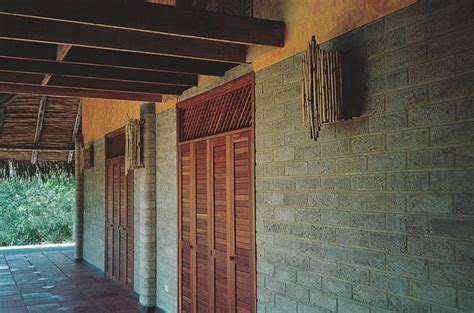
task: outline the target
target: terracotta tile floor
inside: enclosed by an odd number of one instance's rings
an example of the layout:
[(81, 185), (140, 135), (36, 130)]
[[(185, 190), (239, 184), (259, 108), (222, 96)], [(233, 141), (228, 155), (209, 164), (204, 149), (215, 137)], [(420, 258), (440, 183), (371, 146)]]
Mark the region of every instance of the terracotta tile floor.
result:
[(74, 262), (72, 251), (56, 251), (52, 252), (40, 252), (10, 255), (0, 255), (0, 313), (35, 312), (84, 312), (99, 313), (112, 312), (116, 313), (129, 312), (140, 312), (137, 308), (137, 299), (107, 279), (100, 273), (84, 264)]

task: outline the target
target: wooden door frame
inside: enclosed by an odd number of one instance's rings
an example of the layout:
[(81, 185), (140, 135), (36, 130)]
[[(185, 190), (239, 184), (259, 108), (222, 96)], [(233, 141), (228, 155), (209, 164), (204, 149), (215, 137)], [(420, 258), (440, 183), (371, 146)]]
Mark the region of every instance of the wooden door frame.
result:
[[(108, 196), (107, 192), (109, 184), (107, 172), (108, 164), (117, 160), (124, 159), (125, 157), (125, 150), (123, 155), (108, 158), (107, 144), (107, 140), (110, 140), (112, 138), (123, 135), (125, 132), (125, 127), (122, 127), (105, 134), (104, 151), (105, 167), (104, 171), (105, 177), (105, 186), (104, 193), (105, 197), (104, 206), (104, 262), (104, 274), (107, 278), (107, 256), (108, 246), (106, 222), (107, 220)], [(131, 248), (133, 252), (132, 257), (132, 267), (131, 265), (132, 280), (131, 285), (128, 287), (117, 282), (111, 279), (121, 287), (126, 289), (129, 291), (133, 291), (134, 287), (135, 251), (135, 221), (134, 188), (135, 184), (133, 178), (134, 172), (132, 171), (127, 175), (132, 175), (133, 185), (130, 191), (128, 188), (128, 183), (126, 179), (127, 189), (127, 193), (126, 197), (128, 197), (128, 192), (131, 192), (132, 204), (132, 215), (131, 232), (133, 236), (132, 244)]]
[[(255, 119), (255, 72), (250, 72), (236, 79), (226, 83), (211, 90), (177, 103), (175, 108), (176, 112), (176, 142), (177, 190), (177, 208), (178, 212), (177, 217), (177, 258), (178, 262), (177, 271), (177, 280), (178, 310), (181, 311), (182, 307), (182, 279), (181, 275), (182, 259), (182, 249), (180, 237), (182, 232), (181, 225), (182, 216), (181, 211), (181, 180), (180, 157), (180, 146), (198, 141), (202, 141), (247, 131), (250, 131), (250, 140), (251, 150), (249, 163), (250, 165), (250, 197), (249, 204), (252, 215), (250, 222), (251, 232), (250, 230), (251, 251), (253, 258), (250, 263), (249, 267), (253, 274), (253, 283), (251, 294), (253, 300), (252, 305), (253, 312), (257, 312), (257, 279), (256, 264), (257, 260), (256, 251), (256, 205), (255, 201), (256, 197), (255, 180)], [(193, 104), (207, 98), (226, 93), (233, 89), (236, 85), (240, 85), (242, 81), (251, 81), (251, 119), (252, 123), (250, 127), (243, 128), (236, 130), (205, 137), (180, 142), (180, 122), (179, 109)]]

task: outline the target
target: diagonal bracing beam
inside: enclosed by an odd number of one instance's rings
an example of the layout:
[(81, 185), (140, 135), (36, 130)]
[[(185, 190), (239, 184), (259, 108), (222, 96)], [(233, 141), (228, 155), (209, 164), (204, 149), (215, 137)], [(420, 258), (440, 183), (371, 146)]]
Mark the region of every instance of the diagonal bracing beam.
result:
[(75, 142), (77, 135), (78, 135), (82, 120), (82, 99), (80, 99), (78, 106), (73, 132), (71, 141), (70, 146), (70, 150), (68, 154), (68, 162), (71, 162), (73, 158), (74, 154), (74, 148)]
[(34, 165), (37, 161), (38, 156), (39, 152), (37, 149), (38, 149), (40, 144), (41, 136), (44, 120), (45, 110), (46, 112), (47, 101), (48, 97), (43, 95), (40, 99), (38, 115), (34, 141), (31, 161)]

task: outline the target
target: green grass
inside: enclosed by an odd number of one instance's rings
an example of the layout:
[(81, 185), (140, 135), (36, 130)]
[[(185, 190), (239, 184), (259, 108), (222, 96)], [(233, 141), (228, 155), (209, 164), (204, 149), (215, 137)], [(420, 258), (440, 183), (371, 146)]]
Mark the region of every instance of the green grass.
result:
[(69, 242), (73, 240), (73, 215), (75, 203), (75, 182), (72, 178), (60, 177), (47, 178), (43, 181), (38, 177), (30, 180), (18, 179), (0, 180), (0, 246), (22, 245)]

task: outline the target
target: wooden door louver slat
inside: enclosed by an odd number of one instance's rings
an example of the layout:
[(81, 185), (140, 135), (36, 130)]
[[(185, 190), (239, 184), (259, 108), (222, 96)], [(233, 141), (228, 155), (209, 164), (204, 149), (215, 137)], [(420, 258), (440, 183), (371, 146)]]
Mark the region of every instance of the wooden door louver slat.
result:
[(131, 172), (125, 177), (125, 162), (124, 157), (117, 157), (106, 161), (106, 210), (105, 214), (106, 218), (106, 249), (105, 253), (106, 263), (106, 275), (127, 289), (132, 291), (133, 285), (133, 260), (134, 256), (133, 245), (133, 175)]
[(215, 312), (252, 313), (256, 311), (255, 226), (254, 191), (253, 96), (253, 74), (243, 77), (209, 92), (178, 104), (178, 181), (179, 285), (180, 312)]

